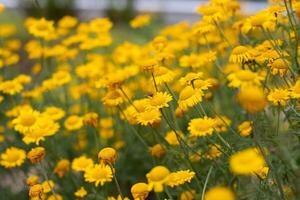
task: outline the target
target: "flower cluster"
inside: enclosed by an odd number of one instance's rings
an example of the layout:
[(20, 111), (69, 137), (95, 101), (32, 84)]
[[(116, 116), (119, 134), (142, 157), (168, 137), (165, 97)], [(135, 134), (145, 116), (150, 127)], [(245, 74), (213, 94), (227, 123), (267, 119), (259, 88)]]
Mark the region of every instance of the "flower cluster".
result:
[[(65, 16), (55, 22), (44, 17), (39, 18), (27, 17), (24, 21), (24, 34), (20, 37), (21, 26), (0, 23), (0, 106), (1, 110), (0, 135), (0, 178), (1, 192), (9, 199), (25, 199), (25, 193), (33, 200), (93, 199), (124, 200), (168, 199), (195, 200), (277, 199), (281, 200), (300, 199), (299, 175), (300, 119), (300, 2), (296, 0), (270, 0), (266, 8), (249, 16), (243, 13), (237, 0), (210, 0), (196, 8), (199, 19), (192, 23), (181, 22), (163, 27), (155, 34), (149, 32), (156, 20), (151, 14), (139, 14), (126, 25), (126, 30), (145, 38), (139, 42), (123, 33), (109, 18), (98, 18), (82, 21), (73, 16)], [(9, 12), (0, 2), (0, 17)]]

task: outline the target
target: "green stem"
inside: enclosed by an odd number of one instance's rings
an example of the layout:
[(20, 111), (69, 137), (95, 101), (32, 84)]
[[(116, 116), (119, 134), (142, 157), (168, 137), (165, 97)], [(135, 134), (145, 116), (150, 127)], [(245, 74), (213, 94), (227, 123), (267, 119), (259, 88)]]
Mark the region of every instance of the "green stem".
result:
[(201, 197), (201, 200), (204, 200), (205, 194), (205, 193), (209, 179), (213, 168), (213, 166), (210, 166), (207, 176), (205, 180), (204, 186), (203, 189)]

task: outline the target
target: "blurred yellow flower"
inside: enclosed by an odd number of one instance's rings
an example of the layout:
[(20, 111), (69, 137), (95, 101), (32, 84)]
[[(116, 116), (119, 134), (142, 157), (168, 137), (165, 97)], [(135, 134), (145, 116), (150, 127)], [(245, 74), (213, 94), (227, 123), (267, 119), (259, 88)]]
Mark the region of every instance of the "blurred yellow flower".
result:
[(229, 162), (230, 166), (230, 170), (235, 174), (240, 175), (254, 175), (260, 171), (265, 167), (266, 167), (266, 163), (265, 160), (260, 152), (257, 148), (249, 148), (244, 150), (243, 150), (236, 153), (231, 156)]
[(211, 188), (205, 193), (204, 200), (234, 200), (236, 199), (234, 194), (231, 189), (226, 187), (220, 186), (216, 186), (212, 188)]
[(6, 168), (12, 168), (20, 166), (23, 164), (26, 158), (26, 152), (22, 149), (15, 147), (10, 147), (6, 149), (5, 152), (0, 154), (0, 164)]

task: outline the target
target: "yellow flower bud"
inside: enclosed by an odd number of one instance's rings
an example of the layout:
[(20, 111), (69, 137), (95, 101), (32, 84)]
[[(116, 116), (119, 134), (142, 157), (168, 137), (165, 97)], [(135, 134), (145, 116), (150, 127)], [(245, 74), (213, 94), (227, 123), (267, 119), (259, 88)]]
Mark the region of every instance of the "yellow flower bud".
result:
[(103, 149), (98, 153), (98, 158), (100, 161), (107, 162), (111, 164), (112, 164), (116, 161), (117, 157), (117, 153), (115, 149), (108, 147), (107, 147)]
[(134, 184), (131, 188), (131, 192), (134, 199), (145, 200), (147, 197), (149, 193), (149, 188), (147, 184), (145, 183), (138, 183)]
[(30, 149), (32, 150), (28, 152), (27, 157), (30, 161), (34, 164), (41, 162), (44, 158), (45, 154), (45, 148), (41, 147), (37, 147), (32, 149)]
[(30, 187), (29, 194), (30, 197), (40, 197), (43, 193), (43, 189), (42, 185), (38, 184), (35, 184), (37, 185), (32, 185), (34, 186)]

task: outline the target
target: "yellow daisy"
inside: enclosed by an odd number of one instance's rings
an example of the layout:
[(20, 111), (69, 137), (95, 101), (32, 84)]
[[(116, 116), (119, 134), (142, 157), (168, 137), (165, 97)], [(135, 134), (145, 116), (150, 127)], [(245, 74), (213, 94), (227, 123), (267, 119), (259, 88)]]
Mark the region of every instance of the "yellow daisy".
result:
[(191, 136), (205, 136), (212, 135), (215, 127), (215, 119), (204, 116), (206, 117), (193, 119), (189, 122), (188, 129), (191, 134)]
[(6, 168), (11, 168), (19, 166), (21, 166), (24, 162), (26, 158), (26, 152), (22, 149), (14, 147), (10, 147), (5, 150), (5, 152), (0, 155), (0, 164)]
[(86, 182), (95, 183), (95, 186), (98, 186), (99, 184), (102, 186), (107, 182), (111, 182), (113, 177), (113, 174), (111, 168), (107, 165), (101, 164), (97, 164), (93, 167), (91, 167), (86, 170), (84, 174), (84, 177)]

